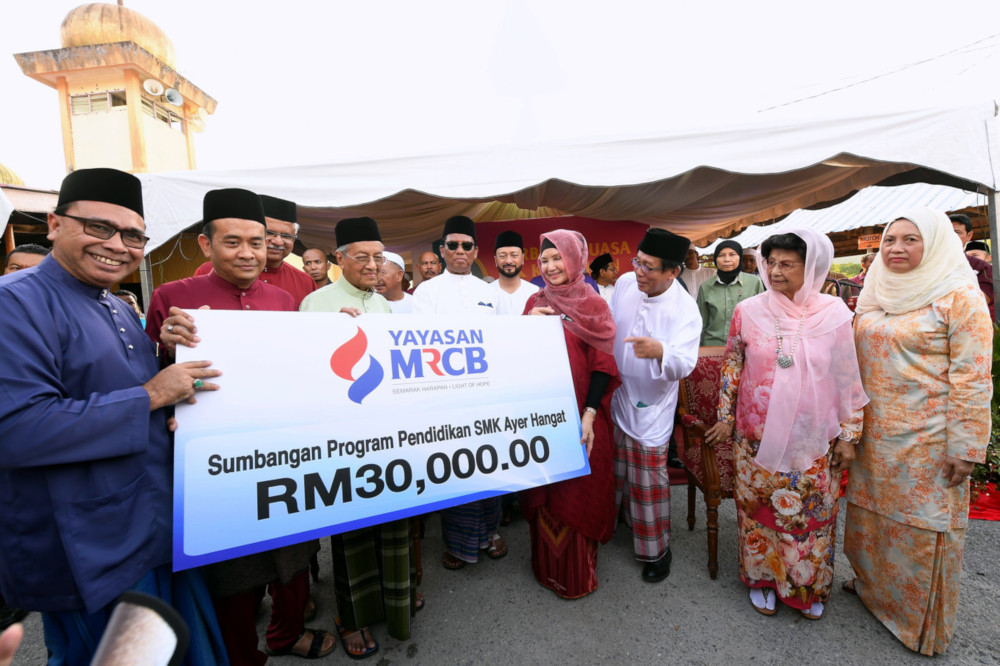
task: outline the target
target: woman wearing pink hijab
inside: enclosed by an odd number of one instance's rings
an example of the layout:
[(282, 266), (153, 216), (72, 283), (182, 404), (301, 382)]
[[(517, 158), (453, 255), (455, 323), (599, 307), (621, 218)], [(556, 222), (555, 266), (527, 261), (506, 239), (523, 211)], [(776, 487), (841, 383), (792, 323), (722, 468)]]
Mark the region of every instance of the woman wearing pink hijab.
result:
[(584, 281), (584, 271), (587, 267), (587, 243), (582, 235), (575, 231), (557, 230), (540, 235), (541, 253), (537, 262), (546, 285), (528, 299), (524, 314), (559, 315), (562, 320), (572, 378), (581, 418), (582, 444), (586, 445), (591, 471), (589, 475), (523, 491), (520, 499), (530, 526), (533, 571), (539, 583), (566, 598), (578, 598), (593, 592), (598, 584), (596, 573), (597, 544), (607, 542), (612, 536), (615, 523), (615, 483), (613, 473), (614, 444), (610, 411), (611, 396), (620, 383), (613, 351), (616, 329), (607, 302)]
[(774, 615), (778, 599), (812, 621), (821, 618), (832, 587), (840, 474), (854, 458), (854, 447), (861, 436), (863, 407), (868, 401), (862, 388), (851, 326), (851, 313), (841, 299), (819, 293), (833, 260), (833, 245), (825, 235), (807, 228), (769, 237), (760, 247), (758, 262), (767, 291), (735, 306), (723, 369), (717, 423), (705, 434), (708, 444), (727, 440), (736, 431), (734, 454), (735, 471), (734, 496), (737, 505), (741, 579), (749, 586), (752, 606), (763, 615)]

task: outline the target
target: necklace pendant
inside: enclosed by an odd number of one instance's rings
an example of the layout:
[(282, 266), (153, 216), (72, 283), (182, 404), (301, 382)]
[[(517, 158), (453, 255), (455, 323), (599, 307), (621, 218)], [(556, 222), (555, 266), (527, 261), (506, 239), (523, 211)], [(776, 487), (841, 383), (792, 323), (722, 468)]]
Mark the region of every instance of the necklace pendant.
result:
[(778, 356), (777, 361), (779, 365), (783, 368), (790, 368), (793, 364), (793, 357), (783, 354)]

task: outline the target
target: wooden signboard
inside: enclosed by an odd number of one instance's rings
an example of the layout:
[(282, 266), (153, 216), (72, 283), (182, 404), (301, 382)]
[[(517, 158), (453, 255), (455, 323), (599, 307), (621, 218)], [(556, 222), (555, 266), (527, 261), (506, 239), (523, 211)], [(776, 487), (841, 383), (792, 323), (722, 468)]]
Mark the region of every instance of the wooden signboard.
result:
[(879, 247), (881, 236), (881, 234), (869, 234), (867, 235), (862, 235), (858, 236), (858, 250), (876, 249)]

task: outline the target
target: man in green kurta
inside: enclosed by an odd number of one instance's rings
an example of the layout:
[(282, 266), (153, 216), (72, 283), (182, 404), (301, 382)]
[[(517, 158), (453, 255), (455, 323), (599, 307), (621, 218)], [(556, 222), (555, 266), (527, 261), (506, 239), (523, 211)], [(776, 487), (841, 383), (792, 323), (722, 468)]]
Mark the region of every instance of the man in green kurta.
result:
[(388, 301), (374, 291), (379, 273), (385, 261), (382, 244), (376, 222), (370, 217), (344, 219), (338, 223), (335, 232), (338, 246), (335, 253), (337, 264), (343, 272), (340, 279), (308, 295), (301, 303), (299, 311), (326, 312), (345, 312), (354, 316), (367, 313), (392, 313)]
[(730, 324), (736, 304), (765, 291), (763, 284), (759, 277), (741, 271), (742, 247), (734, 240), (725, 240), (716, 247), (714, 254), (717, 271), (715, 276), (701, 285), (696, 298), (702, 320), (701, 346), (723, 346), (727, 344)]
[[(340, 618), (336, 619), (345, 649), (354, 660), (368, 657), (379, 649), (368, 626), (381, 621), (387, 621), (389, 634), (399, 640), (409, 640), (411, 618), (418, 608), (415, 559), (409, 518), (332, 536), (331, 541), (335, 591)], [(383, 254), (384, 247), (375, 220), (366, 217), (341, 220), (336, 227), (336, 259), (343, 275), (335, 282), (312, 293), (303, 300), (299, 311), (340, 312), (356, 317), (369, 313), (392, 313), (388, 301), (374, 291), (385, 258)]]

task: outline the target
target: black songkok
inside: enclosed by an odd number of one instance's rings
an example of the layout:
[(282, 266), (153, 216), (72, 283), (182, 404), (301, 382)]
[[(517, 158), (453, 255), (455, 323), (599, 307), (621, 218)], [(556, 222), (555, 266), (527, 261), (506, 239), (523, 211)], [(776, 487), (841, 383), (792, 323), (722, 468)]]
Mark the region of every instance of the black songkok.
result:
[(264, 213), (260, 198), (257, 194), (248, 190), (237, 188), (228, 188), (210, 191), (206, 193), (203, 202), (203, 224), (216, 220), (230, 218), (256, 221), (266, 226)]
[(260, 195), (260, 197), (265, 216), (275, 219), (291, 223), (297, 223), (297, 208), (295, 203), (290, 201), (267, 195)]
[(512, 231), (502, 231), (496, 238), (494, 252), (502, 247), (516, 247), (523, 250), (523, 241), (522, 237), (519, 233)]
[(966, 252), (974, 250), (978, 250), (983, 251), (989, 253), (990, 251), (986, 243), (982, 241), (969, 241), (964, 248)]
[(74, 171), (65, 177), (61, 184), (57, 206), (62, 206), (78, 201), (95, 201), (113, 204), (128, 208), (144, 218), (141, 182), (131, 174), (111, 168), (93, 168)]
[(655, 228), (650, 228), (638, 246), (638, 250), (650, 255), (675, 264), (683, 265), (686, 254), (691, 245), (688, 239), (663, 229)]
[(381, 242), (381, 238), (376, 221), (369, 217), (361, 217), (359, 218), (350, 218), (342, 220), (336, 225), (335, 232), (337, 247), (345, 246), (357, 242), (377, 241)]
[(598, 273), (603, 269), (613, 262), (613, 256), (609, 253), (605, 253), (597, 257), (589, 264), (589, 268), (592, 273)]
[(450, 234), (461, 234), (470, 236), (475, 242), (476, 238), (475, 225), (471, 219), (465, 216), (454, 216), (445, 222), (442, 238), (446, 237)]

